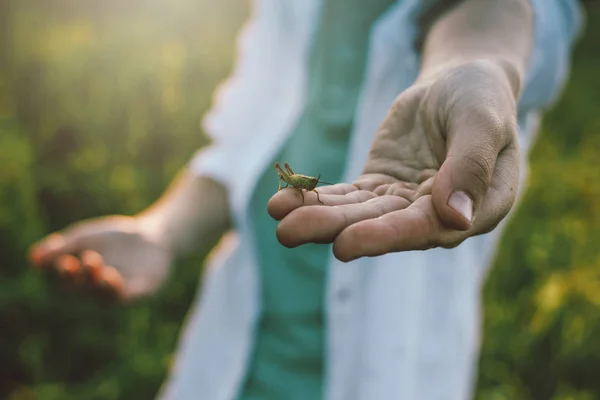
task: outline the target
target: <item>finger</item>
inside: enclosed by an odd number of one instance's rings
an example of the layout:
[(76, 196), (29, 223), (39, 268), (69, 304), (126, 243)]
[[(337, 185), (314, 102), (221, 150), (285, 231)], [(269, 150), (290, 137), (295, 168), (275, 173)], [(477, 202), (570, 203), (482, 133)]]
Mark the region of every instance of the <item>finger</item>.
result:
[(399, 182), (390, 175), (379, 174), (375, 173), (368, 173), (360, 176), (352, 185), (360, 190), (375, 191), (376, 188), (383, 185), (388, 185), (393, 184)]
[(360, 203), (377, 196), (371, 192), (355, 190), (344, 195), (340, 194), (323, 194), (319, 193), (319, 198), (323, 204), (318, 202), (316, 193), (303, 191), (304, 201), (298, 189), (282, 189), (270, 198), (267, 208), (269, 213), (275, 220), (281, 220), (292, 211), (303, 206), (319, 205), (323, 206), (333, 206), (347, 204)]
[(58, 257), (55, 262), (54, 267), (57, 271), (58, 275), (65, 286), (69, 288), (73, 288), (81, 285), (82, 281), (82, 273), (80, 260), (76, 257), (70, 254), (66, 254)]
[(494, 229), (499, 223), (509, 212), (515, 202), (518, 193), (519, 181), (519, 154), (517, 148), (511, 147), (501, 152), (497, 159), (496, 166), (491, 182), (490, 186), (482, 203), (481, 208), (478, 214), (478, 218), (474, 220), (471, 235), (475, 234), (486, 233)]
[(52, 233), (42, 240), (30, 246), (29, 253), (29, 258), (33, 265), (40, 267), (48, 266), (54, 261), (57, 255), (63, 253), (67, 244), (63, 235), (59, 233)]
[(407, 194), (415, 192), (418, 186), (419, 185), (412, 183), (399, 181), (391, 184), (384, 184), (376, 187), (373, 192), (380, 196), (385, 195), (399, 195), (405, 198)]
[(329, 194), (344, 195), (359, 189), (355, 185), (344, 183), (340, 183), (342, 184), (338, 184), (326, 186), (321, 186), (317, 187), (318, 193)]
[(92, 250), (87, 250), (82, 252), (80, 258), (84, 277), (86, 281), (92, 285), (97, 285), (100, 281), (102, 274), (102, 269), (104, 265), (103, 257), (97, 252)]
[(498, 154), (514, 142), (516, 133), (516, 124), (505, 115), (512, 115), (509, 110), (502, 110), (501, 106), (495, 107), (495, 99), (490, 99), (490, 104), (474, 109), (465, 110), (456, 112), (457, 116), (451, 119), (447, 136), (447, 156), (435, 178), (432, 191), (433, 195), (433, 203), (441, 221), (449, 228), (460, 230), (467, 230), (471, 227), (476, 214), (488, 190), (493, 175)]
[(124, 280), (120, 273), (119, 273), (117, 269), (111, 266), (104, 266), (101, 271), (99, 282), (99, 290), (102, 297), (107, 300), (115, 300), (123, 298), (124, 288)]
[(71, 254), (78, 252), (79, 240), (79, 236), (74, 233), (74, 229), (68, 229), (62, 232), (56, 232), (49, 235), (40, 241), (32, 245), (29, 250), (29, 259), (36, 267), (46, 267), (52, 265), (60, 255)]
[(361, 203), (347, 204), (331, 207), (301, 207), (286, 216), (279, 224), (276, 233), (277, 237), (281, 244), (287, 247), (296, 247), (309, 242), (320, 243), (331, 243), (347, 227), (358, 222), (378, 217), (391, 212), (405, 208), (410, 204), (409, 200), (395, 196), (381, 196)]
[(365, 220), (351, 225), (340, 233), (335, 240), (333, 248), (334, 255), (340, 260), (346, 262), (365, 256), (377, 256), (393, 252), (429, 249), (436, 246), (438, 239), (446, 230), (438, 219), (432, 204), (430, 196), (420, 198), (408, 208), (388, 213), (378, 218)]

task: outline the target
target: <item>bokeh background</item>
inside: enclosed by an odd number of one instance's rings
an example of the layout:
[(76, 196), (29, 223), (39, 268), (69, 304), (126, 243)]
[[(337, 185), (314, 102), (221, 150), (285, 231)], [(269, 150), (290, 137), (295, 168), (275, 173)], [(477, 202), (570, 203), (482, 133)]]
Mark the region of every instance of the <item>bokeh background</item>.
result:
[[(179, 262), (172, 278), (156, 297), (128, 306), (100, 305), (57, 290), (41, 272), (31, 269), (25, 257), (27, 247), (42, 235), (84, 218), (115, 213), (133, 214), (153, 202), (194, 151), (208, 141), (199, 124), (210, 103), (215, 86), (230, 73), (235, 53), (235, 38), (249, 11), (248, 0), (0, 0), (0, 399), (103, 399), (152, 399), (170, 365), (182, 321), (197, 288), (204, 254), (196, 254)], [(600, 398), (600, 4), (587, 1), (587, 31), (578, 44), (573, 61), (572, 76), (561, 100), (548, 112), (538, 141), (531, 155), (532, 169), (528, 192), (508, 228), (485, 291), (485, 334), (478, 380), (478, 399), (588, 400)]]

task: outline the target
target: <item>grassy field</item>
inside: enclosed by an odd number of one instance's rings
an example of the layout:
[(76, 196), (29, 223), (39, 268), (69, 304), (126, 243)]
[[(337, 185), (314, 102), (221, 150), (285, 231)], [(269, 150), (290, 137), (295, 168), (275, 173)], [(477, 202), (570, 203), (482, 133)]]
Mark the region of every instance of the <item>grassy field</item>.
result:
[[(246, 1), (173, 0), (87, 1), (57, 0), (5, 0), (0, 5), (0, 109), (0, 399), (151, 399), (167, 371), (182, 320), (196, 290), (203, 253), (181, 261), (173, 277), (157, 297), (128, 307), (100, 307), (56, 290), (44, 277), (29, 268), (24, 257), (28, 245), (42, 235), (83, 218), (110, 213), (134, 213), (155, 199), (180, 167), (207, 140), (199, 125), (217, 84), (231, 72), (235, 36), (248, 12)], [(600, 6), (588, 1), (588, 28), (575, 53), (571, 79), (560, 102), (547, 114), (540, 137), (531, 154), (532, 170), (528, 192), (511, 223), (485, 290), (485, 332), (478, 384), (478, 399), (584, 400), (600, 398), (600, 254), (600, 28)]]

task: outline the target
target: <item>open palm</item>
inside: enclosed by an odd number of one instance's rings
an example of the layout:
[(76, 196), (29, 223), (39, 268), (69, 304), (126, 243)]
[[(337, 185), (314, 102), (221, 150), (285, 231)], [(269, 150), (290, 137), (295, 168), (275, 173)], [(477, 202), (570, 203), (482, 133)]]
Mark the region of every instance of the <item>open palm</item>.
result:
[(30, 254), (33, 263), (39, 267), (56, 270), (63, 283), (71, 288), (89, 295), (101, 295), (106, 298), (118, 298), (124, 300), (131, 300), (154, 293), (165, 281), (174, 254), (158, 240), (147, 234), (143, 221), (139, 218), (120, 216), (108, 216), (84, 221), (67, 228), (63, 231), (52, 234), (32, 246)]
[(338, 184), (318, 189), (323, 205), (318, 204), (315, 193), (304, 193), (304, 203), (298, 190), (284, 189), (273, 196), (268, 205), (269, 215), (280, 221), (277, 231), (278, 240), (285, 246), (294, 247), (307, 243), (334, 243), (333, 252), (339, 260), (348, 261), (365, 256), (375, 256), (393, 252), (457, 246), (468, 237), (490, 231), (506, 216), (515, 200), (519, 174), (518, 163), (519, 157), (516, 132), (516, 100), (519, 85), (497, 63), (478, 61), (444, 71), (431, 80), (414, 85), (397, 98), (376, 134), (362, 175), (352, 184)]

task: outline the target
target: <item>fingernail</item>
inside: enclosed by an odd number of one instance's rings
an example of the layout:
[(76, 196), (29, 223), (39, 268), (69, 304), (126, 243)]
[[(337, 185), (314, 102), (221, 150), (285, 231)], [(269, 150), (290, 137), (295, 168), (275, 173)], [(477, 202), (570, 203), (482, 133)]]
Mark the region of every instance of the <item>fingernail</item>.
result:
[(465, 193), (461, 191), (452, 193), (448, 201), (448, 205), (460, 214), (471, 223), (473, 216), (473, 202), (469, 196)]

